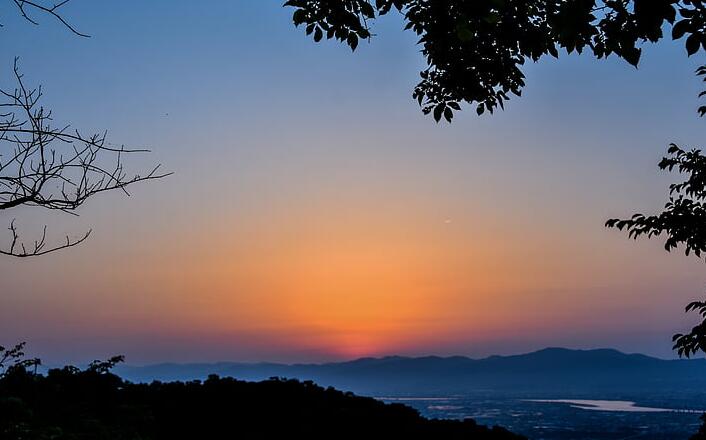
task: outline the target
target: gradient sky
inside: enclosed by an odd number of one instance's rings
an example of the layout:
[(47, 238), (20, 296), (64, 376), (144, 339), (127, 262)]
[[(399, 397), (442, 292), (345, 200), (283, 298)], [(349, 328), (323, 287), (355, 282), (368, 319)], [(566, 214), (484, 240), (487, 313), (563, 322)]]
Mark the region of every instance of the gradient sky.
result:
[(522, 98), (512, 100), (505, 112), (478, 118), (472, 110), (458, 114), (453, 124), (438, 124), (422, 114), (410, 96), (423, 62), (414, 38), (394, 15), (376, 22), (374, 39), (354, 52), (335, 43), (315, 44), (292, 26), (290, 13), (279, 1), (248, 0), (178, 1), (74, 1), (66, 12), (76, 26), (93, 37), (80, 39), (46, 18), (38, 28), (18, 19), (7, 3), (0, 7), (3, 26), (0, 30), (0, 85), (11, 85), (12, 57), (20, 56), (26, 82), (45, 86), (45, 104), (54, 110), (57, 124), (68, 122), (86, 131), (108, 129), (111, 142), (152, 148), (153, 153), (130, 162), (138, 170), (159, 162), (175, 176), (133, 189), (132, 198), (113, 193), (86, 203), (79, 218), (26, 209), (0, 216), (3, 225), (16, 216), (28, 233), (45, 222), (56, 239), (94, 229), (93, 237), (81, 247), (33, 260), (0, 259), (0, 345), (26, 340), (32, 353), (50, 362), (82, 362), (123, 352), (130, 364), (164, 361), (321, 361), (391, 354), (486, 355), (524, 352), (548, 346), (606, 347), (672, 358), (670, 335), (694, 323), (682, 313), (685, 303), (702, 295), (706, 282), (704, 262), (678, 254), (666, 254), (659, 241), (633, 241), (602, 225), (609, 217), (656, 211), (664, 204), (667, 184), (675, 179), (655, 167), (670, 141), (698, 147), (705, 127), (696, 114), (699, 83), (692, 72), (704, 59), (687, 59), (680, 43), (646, 47), (639, 71), (615, 59), (597, 62), (589, 57), (569, 56), (527, 65), (527, 85)]

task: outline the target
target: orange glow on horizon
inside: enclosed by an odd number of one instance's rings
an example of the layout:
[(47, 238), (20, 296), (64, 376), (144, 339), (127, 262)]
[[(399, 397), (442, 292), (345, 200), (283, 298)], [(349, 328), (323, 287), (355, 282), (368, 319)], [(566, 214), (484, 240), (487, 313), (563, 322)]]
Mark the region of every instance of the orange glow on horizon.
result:
[[(383, 195), (329, 193), (315, 190), (302, 199), (290, 197), (285, 201), (265, 195), (249, 208), (247, 218), (229, 211), (207, 216), (176, 241), (168, 227), (152, 241), (153, 247), (136, 250), (118, 271), (111, 264), (112, 254), (94, 263), (102, 270), (74, 280), (74, 286), (61, 300), (62, 313), (71, 318), (75, 336), (90, 329), (94, 337), (119, 335), (170, 347), (210, 345), (221, 359), (286, 360), (303, 352), (302, 359), (342, 359), (412, 353), (463, 353), (500, 340), (517, 340), (529, 336), (550, 340), (558, 331), (592, 326), (595, 312), (626, 315), (621, 306), (637, 303), (642, 290), (639, 264), (634, 266), (634, 277), (627, 276), (625, 267), (604, 258), (601, 248), (556, 228), (527, 230), (515, 224), (512, 216), (498, 216), (496, 206), (450, 207), (444, 199), (423, 199), (391, 203)], [(96, 295), (71, 297), (70, 291), (91, 291), (95, 286), (102, 286)], [(606, 297), (616, 291), (625, 292), (622, 304)], [(617, 309), (596, 309), (601, 302)], [(603, 327), (624, 325), (616, 320)]]

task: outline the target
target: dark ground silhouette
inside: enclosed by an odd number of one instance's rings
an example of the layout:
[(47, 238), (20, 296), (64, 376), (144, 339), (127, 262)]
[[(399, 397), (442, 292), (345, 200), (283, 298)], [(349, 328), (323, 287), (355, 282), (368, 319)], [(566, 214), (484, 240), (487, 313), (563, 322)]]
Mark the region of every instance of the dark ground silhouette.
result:
[(24, 367), (12, 369), (0, 379), (0, 440), (84, 439), (88, 440), (203, 439), (241, 438), (256, 439), (283, 438), (322, 439), (416, 439), (519, 440), (524, 438), (501, 428), (480, 426), (473, 421), (431, 420), (421, 417), (416, 410), (399, 404), (390, 404), (297, 380), (273, 379), (261, 382), (247, 382), (212, 375), (205, 381), (135, 384), (127, 382), (108, 371), (113, 363), (97, 363), (85, 370), (69, 367), (50, 370), (47, 375), (35, 374)]

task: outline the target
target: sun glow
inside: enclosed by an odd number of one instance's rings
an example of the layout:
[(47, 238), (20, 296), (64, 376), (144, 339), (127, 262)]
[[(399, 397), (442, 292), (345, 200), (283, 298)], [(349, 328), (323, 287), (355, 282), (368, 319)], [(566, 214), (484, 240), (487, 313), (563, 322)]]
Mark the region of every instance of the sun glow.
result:
[[(151, 296), (134, 298), (153, 332), (175, 336), (192, 334), (198, 328), (205, 339), (223, 341), (248, 339), (258, 346), (285, 347), (330, 358), (350, 358), (413, 351), (422, 347), (439, 347), (438, 341), (475, 341), (494, 338), (522, 327), (542, 325), (543, 317), (532, 312), (547, 297), (561, 292), (562, 279), (573, 281), (571, 272), (561, 270), (566, 263), (560, 255), (542, 260), (529, 259), (512, 247), (518, 243), (530, 250), (540, 246), (523, 238), (506, 235), (503, 242), (488, 242), (489, 231), (498, 225), (473, 213), (455, 212), (453, 224), (446, 222), (447, 216), (434, 214), (444, 209), (414, 204), (390, 207), (377, 200), (363, 200), (351, 196), (339, 199), (326, 197), (314, 204), (267, 206), (252, 210), (250, 223), (231, 215), (200, 228), (152, 258), (148, 253), (131, 261), (133, 273), (158, 257), (161, 263), (144, 279), (125, 282), (157, 286)], [(220, 252), (208, 245), (211, 236), (227, 237)], [(535, 286), (559, 286), (544, 293)], [(242, 222), (234, 232), (229, 218)], [(120, 304), (110, 309), (115, 317)], [(512, 329), (504, 324), (512, 320)]]

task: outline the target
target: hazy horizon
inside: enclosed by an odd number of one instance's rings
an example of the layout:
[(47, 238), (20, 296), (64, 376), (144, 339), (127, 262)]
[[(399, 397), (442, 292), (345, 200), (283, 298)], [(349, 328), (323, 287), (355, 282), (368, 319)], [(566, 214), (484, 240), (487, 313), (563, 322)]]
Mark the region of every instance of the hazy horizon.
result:
[[(705, 294), (704, 262), (677, 251), (666, 254), (659, 240), (633, 241), (603, 226), (606, 219), (662, 209), (673, 174), (661, 173), (656, 166), (670, 142), (695, 148), (703, 138), (703, 122), (696, 113), (700, 83), (693, 72), (703, 59), (686, 57), (682, 42), (646, 45), (639, 71), (613, 57), (604, 61), (573, 55), (526, 65), (527, 88), (500, 113), (478, 117), (471, 108), (457, 114), (452, 124), (437, 124), (423, 114), (410, 96), (423, 62), (413, 34), (401, 31), (402, 22), (392, 15), (377, 22), (372, 43), (362, 42), (355, 53), (332, 41), (316, 45), (291, 23), (291, 12), (277, 2), (216, 0), (208, 8), (186, 1), (74, 2), (65, 9), (74, 24), (92, 38), (79, 38), (47, 19), (35, 27), (0, 6), (2, 45), (15, 51), (28, 84), (44, 86), (45, 106), (53, 109), (57, 125), (67, 123), (86, 132), (107, 130), (111, 143), (150, 147), (154, 153), (133, 160), (131, 166), (144, 169), (160, 161), (173, 177), (133, 188), (129, 198), (115, 193), (87, 202), (77, 218), (22, 208), (17, 216), (27, 234), (47, 222), (51, 239), (94, 231), (84, 245), (37, 259), (0, 259), (0, 346), (27, 340), (29, 353), (49, 363), (80, 363), (124, 353), (128, 363), (242, 361), (319, 362), (381, 355), (463, 355), (472, 357), (527, 352), (550, 346), (615, 349), (673, 359), (671, 336), (696, 322), (683, 313), (683, 305)], [(12, 55), (0, 60), (0, 85), (11, 85)]]
[[(229, 363), (253, 364), (253, 365), (269, 363), (274, 363), (286, 365), (308, 364), (319, 365), (334, 363), (341, 363), (357, 361), (367, 359), (376, 359), (397, 358), (420, 359), (434, 357), (445, 359), (462, 357), (474, 360), (480, 360), (497, 356), (504, 357), (523, 356), (546, 350), (592, 351), (599, 351), (603, 350), (616, 351), (626, 355), (644, 355), (644, 353), (637, 353), (625, 352), (607, 347), (585, 348), (551, 347), (546, 347), (535, 350), (518, 352), (510, 352), (503, 354), (494, 354), (473, 356), (458, 354), (435, 355), (435, 354), (402, 355), (396, 354), (387, 354), (376, 356), (367, 356), (352, 358), (333, 359), (327, 360), (308, 362), (293, 362), (261, 361), (252, 360), (250, 361), (236, 361), (224, 359), (218, 361), (202, 362), (195, 361), (185, 362), (155, 362), (136, 364), (126, 360), (125, 366), (136, 366), (134, 367), (159, 365), (160, 363), (169, 364), (206, 364)], [(656, 359), (665, 360), (687, 359), (676, 356), (664, 357), (645, 355)], [(691, 360), (700, 359), (702, 358), (689, 358)], [(58, 365), (63, 365), (60, 361)]]

